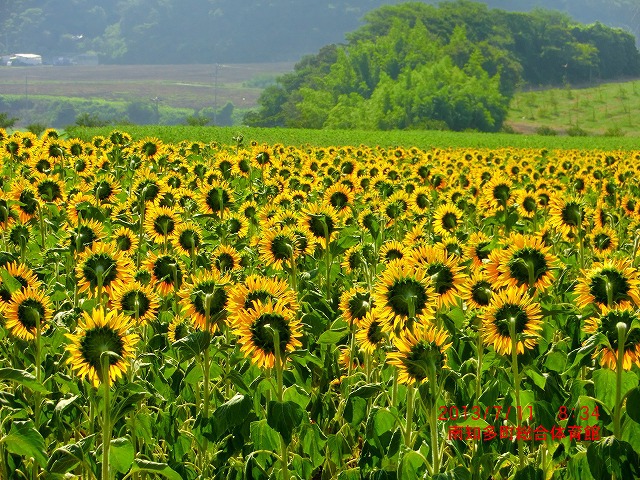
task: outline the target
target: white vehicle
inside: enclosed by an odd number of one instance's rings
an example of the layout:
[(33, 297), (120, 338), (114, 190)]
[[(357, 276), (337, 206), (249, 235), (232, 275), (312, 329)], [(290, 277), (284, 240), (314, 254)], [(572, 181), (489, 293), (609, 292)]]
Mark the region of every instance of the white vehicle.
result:
[(10, 57), (9, 63), (8, 61), (7, 66), (31, 66), (42, 65), (42, 59), (41, 55), (33, 54), (15, 54)]

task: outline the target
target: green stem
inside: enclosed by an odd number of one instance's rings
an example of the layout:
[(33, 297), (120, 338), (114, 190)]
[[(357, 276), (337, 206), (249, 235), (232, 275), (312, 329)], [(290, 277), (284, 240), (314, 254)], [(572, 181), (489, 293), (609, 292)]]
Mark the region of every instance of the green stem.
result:
[(136, 255), (136, 267), (139, 268), (140, 266), (140, 256), (143, 244), (144, 228), (145, 210), (146, 204), (143, 196), (140, 206), (140, 221), (138, 239), (138, 249)]
[[(36, 316), (36, 327), (35, 350), (35, 366), (36, 380), (37, 384), (42, 384), (41, 351), (41, 342), (42, 324), (40, 315), (34, 310), (33, 312)], [(38, 429), (40, 425), (41, 394), (39, 392), (35, 392), (35, 396), (34, 421), (36, 429)]]
[(412, 429), (413, 417), (414, 403), (415, 385), (411, 382), (407, 387), (407, 393), (406, 418), (404, 436), (404, 440), (406, 448), (412, 449), (413, 445), (412, 441), (412, 437), (413, 427)]
[(43, 251), (46, 250), (45, 240), (46, 236), (45, 229), (44, 216), (42, 212), (42, 208), (40, 204), (38, 202), (38, 210), (40, 227), (41, 239), (42, 247)]
[(482, 376), (482, 366), (484, 350), (484, 345), (482, 340), (482, 336), (478, 330), (477, 335), (477, 354), (478, 358), (477, 360), (476, 383), (476, 405), (479, 405), (479, 401), (482, 391), (482, 384), (481, 380)]
[(440, 469), (440, 455), (437, 424), (437, 410), (436, 406), (439, 393), (438, 390), (436, 369), (434, 364), (431, 361), (428, 366), (428, 380), (430, 384), (431, 394), (431, 399), (428, 412), (427, 413), (429, 423), (432, 455), (432, 475), (434, 476), (438, 474)]
[(616, 382), (614, 420), (614, 437), (619, 440), (621, 439), (621, 435), (622, 391), (622, 383), (623, 361), (625, 350), (625, 346), (627, 330), (627, 325), (620, 321), (616, 326), (618, 334), (618, 339), (616, 363)]
[(103, 418), (102, 429), (102, 439), (103, 443), (102, 454), (102, 470), (101, 480), (110, 480), (109, 456), (111, 437), (110, 399), (110, 387), (109, 364), (110, 366), (109, 355), (103, 355), (101, 361), (104, 392)]
[[(278, 402), (282, 403), (283, 401), (284, 390), (283, 383), (283, 375), (284, 363), (282, 357), (282, 353), (280, 349), (280, 343), (279, 332), (277, 329), (273, 329), (274, 345), (274, 352), (275, 360), (274, 364), (276, 372), (277, 387), (276, 391), (278, 398)], [(281, 462), (282, 480), (289, 480), (288, 459), (288, 446), (284, 438), (281, 435)]]
[[(518, 431), (521, 429), (521, 420), (519, 412), (521, 412), (520, 387), (520, 376), (517, 353), (517, 337), (515, 329), (515, 318), (512, 318), (509, 322), (509, 328), (512, 346), (511, 352), (512, 358), (512, 368), (514, 379), (514, 384), (516, 407), (516, 424)], [(524, 446), (521, 436), (517, 436), (519, 463), (519, 470), (523, 469), (525, 465)]]

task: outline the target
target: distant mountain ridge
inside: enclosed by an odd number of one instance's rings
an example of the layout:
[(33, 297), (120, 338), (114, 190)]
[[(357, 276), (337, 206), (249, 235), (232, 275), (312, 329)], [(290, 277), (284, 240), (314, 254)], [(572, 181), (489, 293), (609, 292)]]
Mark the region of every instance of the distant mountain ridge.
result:
[[(365, 13), (384, 5), (396, 5), (401, 1), (367, 0), (257, 0), (251, 1), (217, 0), (6, 0), (0, 3), (0, 54), (17, 53), (38, 53), (46, 60), (86, 53), (96, 53), (101, 63), (145, 64), (230, 63), (296, 61), (305, 55), (315, 53), (325, 45), (344, 42), (346, 34), (358, 28)], [(632, 0), (488, 0), (483, 2), (491, 8), (522, 11), (538, 8), (561, 10), (583, 24), (599, 21), (608, 26), (626, 29), (638, 39), (640, 31), (640, 2)], [(415, 2), (436, 4), (440, 1)]]

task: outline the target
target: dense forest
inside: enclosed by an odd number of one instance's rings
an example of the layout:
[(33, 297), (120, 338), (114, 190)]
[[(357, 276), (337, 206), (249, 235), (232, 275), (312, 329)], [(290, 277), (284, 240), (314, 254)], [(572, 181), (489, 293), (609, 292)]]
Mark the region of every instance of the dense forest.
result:
[(340, 46), (330, 45), (296, 63), (295, 71), (279, 78), (277, 84), (266, 88), (260, 99), (261, 109), (246, 116), (244, 121), (253, 126), (280, 126), (310, 128), (353, 128), (378, 130), (428, 128), (492, 131), (500, 130), (507, 113), (510, 98), (521, 84), (542, 85), (585, 83), (598, 79), (609, 79), (640, 75), (640, 56), (631, 34), (599, 24), (581, 25), (560, 12), (536, 10), (530, 13), (518, 13), (488, 8), (482, 3), (460, 0), (435, 6), (417, 2), (379, 8), (367, 14), (364, 25), (348, 35), (348, 43)]
[[(251, 1), (215, 0), (3, 0), (0, 4), (0, 54), (20, 53), (39, 53), (47, 59), (95, 52), (101, 63), (151, 64), (298, 61), (303, 55), (315, 53), (324, 45), (344, 42), (345, 34), (361, 27), (364, 14), (384, 5), (399, 4), (398, 0), (346, 0), (342, 1), (294, 0), (255, 0)], [(638, 37), (640, 33), (640, 3), (636, 0), (486, 0), (486, 5), (512, 11), (527, 11), (537, 7), (556, 9), (583, 23), (599, 21), (605, 25), (623, 28)], [(436, 4), (436, 0), (421, 3)]]

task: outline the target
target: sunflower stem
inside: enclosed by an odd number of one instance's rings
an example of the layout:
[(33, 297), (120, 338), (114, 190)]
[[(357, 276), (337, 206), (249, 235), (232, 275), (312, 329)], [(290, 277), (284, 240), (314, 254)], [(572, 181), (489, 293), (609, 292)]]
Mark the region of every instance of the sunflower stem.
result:
[[(277, 387), (276, 392), (278, 398), (278, 402), (282, 403), (284, 394), (283, 379), (283, 373), (284, 365), (280, 344), (279, 332), (277, 328), (273, 328), (274, 349), (274, 354), (275, 358), (274, 365), (276, 372)], [(288, 461), (288, 445), (284, 438), (281, 435), (281, 462), (282, 480), (289, 480)]]
[[(521, 380), (518, 363), (518, 344), (516, 332), (516, 318), (511, 318), (509, 322), (509, 329), (511, 340), (512, 372), (513, 370), (515, 399), (516, 403), (516, 422), (517, 430), (519, 433), (521, 426), (521, 415), (518, 413), (521, 412), (520, 385)], [(519, 463), (519, 470), (523, 469), (525, 465), (524, 448), (523, 441), (520, 435), (517, 435), (517, 440)]]
[[(35, 349), (35, 363), (36, 383), (41, 384), (42, 371), (41, 362), (41, 340), (42, 326), (41, 317), (39, 313), (34, 309), (32, 310), (36, 317), (36, 326)], [(41, 400), (39, 391), (35, 393), (34, 423), (37, 430), (40, 425), (40, 418)]]
[[(204, 419), (209, 419), (210, 401), (210, 389), (209, 385), (210, 381), (210, 338), (203, 352), (203, 415)], [(211, 326), (210, 310), (212, 297), (210, 294), (206, 294), (204, 299), (205, 317), (205, 330), (207, 334), (210, 334)], [(204, 437), (200, 459), (201, 464), (204, 465), (205, 473), (208, 474), (208, 463), (206, 458), (208, 447), (208, 439)]]
[(102, 383), (103, 381), (104, 394), (102, 432), (102, 443), (103, 441), (102, 451), (101, 480), (110, 480), (109, 456), (111, 439), (110, 395), (110, 375), (109, 371), (110, 363), (109, 355), (104, 352), (101, 357)]
[(477, 359), (476, 382), (476, 404), (479, 404), (479, 400), (482, 392), (482, 381), (481, 383), (482, 375), (482, 367), (484, 351), (484, 346), (482, 336), (478, 330), (477, 335), (477, 342), (476, 346), (478, 359)]
[(616, 397), (614, 408), (614, 421), (613, 432), (616, 439), (620, 440), (621, 436), (622, 386), (623, 361), (625, 353), (625, 347), (627, 332), (627, 325), (623, 322), (618, 322), (616, 326), (618, 338), (616, 361), (616, 389), (615, 393)]
[(437, 425), (437, 410), (436, 406), (439, 393), (438, 390), (436, 368), (432, 360), (430, 360), (428, 364), (428, 380), (430, 385), (431, 393), (430, 405), (428, 407), (427, 417), (428, 417), (430, 433), (432, 457), (432, 476), (438, 475), (440, 468), (440, 455)]
[[(138, 249), (136, 255), (136, 268), (140, 268), (140, 256), (143, 244), (142, 242), (144, 234), (144, 228), (145, 210), (146, 204), (143, 197), (140, 206), (140, 220), (138, 238)], [(144, 189), (143, 190), (143, 194), (144, 196)]]
[(413, 419), (414, 403), (415, 385), (411, 382), (407, 387), (407, 392), (406, 399), (407, 403), (406, 408), (406, 417), (404, 435), (404, 440), (406, 448), (412, 449), (413, 444), (412, 439), (412, 427)]
[(38, 203), (38, 212), (40, 228), (41, 240), (43, 252), (46, 248), (45, 241), (46, 236), (45, 227), (44, 217), (40, 203)]

